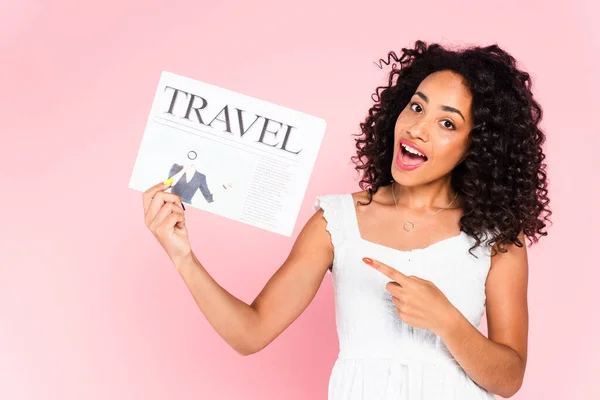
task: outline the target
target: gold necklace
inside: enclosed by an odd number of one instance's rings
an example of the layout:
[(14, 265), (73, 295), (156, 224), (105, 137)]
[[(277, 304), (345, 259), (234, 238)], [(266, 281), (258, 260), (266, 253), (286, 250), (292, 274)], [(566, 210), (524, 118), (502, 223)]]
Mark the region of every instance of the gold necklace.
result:
[[(414, 223), (410, 221), (406, 220), (403, 227), (405, 231), (412, 231), (415, 227), (415, 223)], [(457, 192), (451, 202), (445, 207), (428, 216), (429, 217), (433, 216), (442, 211), (450, 207), (453, 203), (456, 198), (457, 198), (458, 192)], [(399, 209), (396, 201), (395, 192), (395, 181), (392, 186), (392, 194), (395, 206), (398, 211), (399, 211)]]

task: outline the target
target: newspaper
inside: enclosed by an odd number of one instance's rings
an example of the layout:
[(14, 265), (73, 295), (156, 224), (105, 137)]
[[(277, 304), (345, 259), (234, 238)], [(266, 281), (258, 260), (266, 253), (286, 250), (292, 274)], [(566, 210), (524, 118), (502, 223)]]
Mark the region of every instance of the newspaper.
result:
[(173, 184), (167, 191), (178, 194), (185, 205), (200, 209), (286, 236), (291, 236), (306, 189), (326, 128), (325, 120), (229, 90), (168, 72), (162, 72), (128, 187), (142, 192), (172, 176)]

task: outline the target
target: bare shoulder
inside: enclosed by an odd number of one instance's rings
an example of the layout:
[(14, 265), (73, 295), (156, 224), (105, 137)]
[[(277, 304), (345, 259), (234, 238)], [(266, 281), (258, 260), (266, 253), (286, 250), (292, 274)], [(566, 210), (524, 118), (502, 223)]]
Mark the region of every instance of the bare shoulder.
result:
[(524, 233), (520, 232), (518, 236), (519, 241), (523, 244), (520, 247), (513, 243), (505, 244), (502, 247), (507, 250), (501, 253), (498, 249), (498, 245), (494, 244), (493, 248), (495, 251), (496, 255), (491, 258), (491, 268), (496, 270), (507, 268), (513, 268), (513, 274), (515, 269), (520, 269), (522, 273), (527, 271), (527, 248)]
[(290, 255), (290, 259), (305, 259), (307, 255), (318, 256), (326, 260), (327, 267), (329, 267), (333, 258), (333, 245), (328, 227), (329, 221), (327, 220), (325, 211), (322, 206), (317, 208), (313, 214), (304, 225), (295, 242)]
[(369, 202), (370, 197), (368, 191), (364, 190), (366, 191), (362, 191), (354, 192), (351, 194), (353, 199), (356, 204), (356, 202), (360, 202), (364, 203)]
[(309, 244), (326, 244), (329, 240), (329, 234), (327, 230), (328, 222), (325, 217), (325, 212), (322, 208), (318, 208), (315, 212), (304, 225), (296, 241), (296, 245)]
[(376, 211), (379, 206), (387, 204), (389, 196), (389, 187), (382, 187), (371, 196), (368, 191), (361, 191), (352, 193), (352, 197), (354, 201), (354, 204), (359, 214), (365, 214)]
[(352, 193), (352, 195), (355, 201), (378, 203), (381, 201), (384, 201), (388, 187), (381, 187), (371, 196), (367, 190), (359, 191)]

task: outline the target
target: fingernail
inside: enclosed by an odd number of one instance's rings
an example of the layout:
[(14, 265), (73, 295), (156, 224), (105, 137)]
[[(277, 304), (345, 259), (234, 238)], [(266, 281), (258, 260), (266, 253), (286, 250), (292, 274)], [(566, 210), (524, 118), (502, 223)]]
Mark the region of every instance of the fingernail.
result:
[(361, 260), (364, 260), (362, 261), (369, 265), (372, 265), (373, 264), (373, 260), (369, 258), (365, 257)]
[(183, 202), (181, 204), (182, 209), (185, 211), (185, 208)]
[(173, 182), (173, 178), (170, 178), (164, 181), (163, 182), (164, 185), (170, 186)]

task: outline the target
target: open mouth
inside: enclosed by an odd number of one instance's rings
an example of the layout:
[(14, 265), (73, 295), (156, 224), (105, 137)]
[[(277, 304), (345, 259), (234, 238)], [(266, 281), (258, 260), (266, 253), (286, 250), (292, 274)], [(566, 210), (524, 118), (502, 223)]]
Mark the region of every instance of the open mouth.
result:
[(405, 165), (410, 166), (417, 166), (427, 161), (429, 159), (425, 155), (410, 147), (403, 143), (401, 145), (401, 160)]

